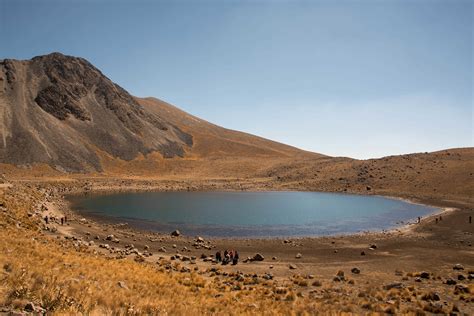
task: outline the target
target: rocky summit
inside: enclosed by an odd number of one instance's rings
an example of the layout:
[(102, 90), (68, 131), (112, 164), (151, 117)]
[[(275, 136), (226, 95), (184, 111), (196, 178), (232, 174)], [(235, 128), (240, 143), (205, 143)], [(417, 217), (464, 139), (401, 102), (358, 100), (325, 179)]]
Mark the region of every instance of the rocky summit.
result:
[(155, 113), (146, 110), (129, 93), (109, 79), (85, 59), (53, 53), (23, 61), (10, 59), (0, 60), (0, 162), (18, 165), (27, 165), (35, 163), (44, 163), (62, 171), (102, 171), (101, 158), (106, 157), (118, 158), (126, 161), (157, 151), (165, 158), (182, 157), (187, 149), (193, 145), (193, 137), (176, 126), (166, 121)]

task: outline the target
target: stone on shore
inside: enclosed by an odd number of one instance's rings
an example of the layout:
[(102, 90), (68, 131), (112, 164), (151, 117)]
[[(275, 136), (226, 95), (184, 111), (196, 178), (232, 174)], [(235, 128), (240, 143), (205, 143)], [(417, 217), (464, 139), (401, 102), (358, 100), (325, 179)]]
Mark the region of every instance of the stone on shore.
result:
[(399, 282), (395, 282), (388, 284), (383, 287), (385, 291), (386, 290), (389, 290), (394, 288), (399, 289), (401, 289), (403, 286), (403, 284)]
[(254, 255), (251, 259), (251, 261), (262, 261), (264, 260), (264, 256), (262, 254), (258, 253)]
[(453, 270), (464, 270), (464, 266), (463, 265), (458, 263), (459, 264), (455, 264), (453, 267)]
[(360, 274), (360, 269), (359, 269), (356, 267), (355, 267), (351, 269), (351, 272), (354, 274)]

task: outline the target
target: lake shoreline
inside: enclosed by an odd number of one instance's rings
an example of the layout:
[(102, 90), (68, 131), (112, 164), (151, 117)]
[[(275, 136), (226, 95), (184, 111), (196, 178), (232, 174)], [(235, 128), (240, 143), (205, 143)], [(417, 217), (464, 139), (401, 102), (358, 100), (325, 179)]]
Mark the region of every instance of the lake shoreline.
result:
[[(86, 197), (92, 195), (95, 197), (99, 196), (116, 195), (132, 193), (175, 192), (183, 192), (181, 191), (139, 191), (135, 190), (129, 191), (121, 191), (93, 192), (88, 192), (86, 196), (78, 193), (69, 195), (65, 197), (69, 209), (80, 216), (107, 224), (113, 224), (126, 223), (133, 229), (144, 231), (166, 234), (176, 229), (184, 230), (184, 235), (200, 235), (207, 238), (224, 239), (273, 239), (335, 237), (347, 236), (364, 234), (402, 231), (407, 231), (413, 227), (416, 223), (416, 217), (411, 217), (407, 219), (401, 220), (387, 228), (381, 228), (363, 229), (359, 231), (312, 234), (289, 234), (281, 233), (273, 235), (267, 234), (266, 236), (253, 234), (251, 232), (259, 229), (259, 226), (228, 226), (217, 224), (182, 224), (164, 223), (157, 220), (151, 220), (136, 218), (131, 218), (118, 216), (116, 217), (91, 211), (83, 210), (77, 205), (82, 197)], [(434, 209), (421, 217), (424, 218), (446, 214), (446, 209), (424, 204), (407, 199), (389, 196), (379, 195), (370, 195), (309, 191), (294, 191), (286, 190), (282, 191), (274, 190), (248, 190), (244, 191), (230, 190), (221, 191), (217, 190), (213, 191), (192, 191), (192, 193), (226, 193), (230, 192), (241, 193), (289, 193), (294, 192), (330, 194), (348, 196), (346, 195), (369, 197), (377, 197), (389, 200), (400, 201), (412, 205), (418, 205)], [(292, 230), (305, 229), (305, 224), (296, 224), (285, 226), (275, 224), (265, 229), (289, 229), (293, 226)], [(224, 230), (227, 228), (231, 232), (237, 230), (235, 235), (219, 235), (215, 233), (206, 233), (205, 230)], [(193, 230), (199, 229), (201, 233), (186, 233), (186, 228)], [(242, 235), (245, 230), (248, 235)], [(79, 197), (79, 201), (73, 201)]]
[[(262, 240), (284, 240), (289, 238), (295, 240), (302, 239), (339, 238), (349, 238), (354, 236), (381, 235), (401, 233), (415, 233), (417, 228), (423, 227), (427, 223), (432, 222), (441, 215), (448, 216), (460, 210), (458, 207), (446, 207), (441, 201), (433, 200), (428, 201), (413, 197), (404, 197), (380, 194), (365, 194), (358, 192), (351, 193), (341, 192), (307, 191), (303, 190), (300, 192), (316, 192), (345, 195), (350, 194), (366, 196), (377, 196), (389, 199), (400, 200), (407, 203), (426, 206), (436, 208), (434, 212), (422, 218), (422, 222), (418, 224), (414, 222), (409, 223), (405, 223), (399, 226), (384, 230), (366, 231), (354, 233), (314, 236), (283, 236), (277, 237), (273, 236), (267, 237), (257, 237), (207, 236), (206, 239), (217, 240), (253, 240), (257, 241)], [(142, 188), (119, 187), (111, 188), (106, 186), (97, 188), (77, 191), (67, 194), (72, 196), (77, 195), (92, 194), (106, 194), (152, 192), (173, 192), (184, 191), (183, 186), (179, 186), (172, 189), (168, 188), (164, 190), (156, 187)], [(98, 225), (102, 224), (107, 226), (121, 224), (125, 224), (126, 219), (122, 220), (110, 220), (113, 218), (106, 216), (92, 216), (75, 211), (65, 196), (59, 202), (66, 205), (65, 211), (80, 217), (92, 220), (97, 220)], [(216, 190), (192, 190), (199, 192), (294, 192), (300, 190), (280, 190), (260, 188), (249, 190), (225, 189), (219, 188)], [(166, 236), (166, 233), (131, 227), (131, 229), (143, 234), (150, 233)], [(186, 185), (185, 181), (176, 181), (177, 183)], [(196, 236), (182, 236), (182, 237), (192, 239)]]
[[(411, 217), (398, 221), (389, 227), (385, 228), (362, 229), (358, 231), (314, 234), (287, 234), (281, 233), (273, 235), (263, 236), (251, 232), (259, 229), (259, 226), (239, 226), (212, 224), (192, 224), (188, 223), (176, 224), (150, 219), (131, 218), (124, 216), (113, 216), (105, 214), (101, 214), (79, 209), (78, 205), (74, 205), (74, 199), (78, 199), (85, 198), (90, 195), (97, 196), (104, 196), (134, 193), (144, 193), (181, 192), (185, 191), (181, 189), (173, 190), (161, 190), (156, 188), (123, 190), (124, 189), (115, 190), (108, 188), (97, 188), (94, 190), (88, 190), (85, 192), (75, 192), (64, 197), (69, 209), (80, 216), (97, 221), (104, 224), (116, 224), (123, 223), (130, 224), (130, 228), (142, 231), (155, 232), (161, 234), (166, 234), (176, 229), (184, 231), (186, 236), (197, 235), (205, 236), (206, 238), (241, 239), (272, 239), (334, 237), (402, 231), (408, 231), (416, 225), (417, 217)], [(236, 193), (289, 193), (293, 192), (312, 193), (319, 193), (327, 195), (357, 196), (368, 197), (377, 197), (389, 200), (400, 201), (412, 205), (418, 205), (434, 209), (421, 218), (435, 217), (446, 213), (447, 209), (438, 206), (421, 203), (412, 199), (376, 194), (357, 194), (341, 192), (329, 192), (294, 190), (282, 190), (266, 189), (254, 190), (217, 189), (213, 190), (199, 190), (187, 191), (191, 193), (227, 193), (231, 192)], [(209, 234), (204, 232), (190, 233), (186, 233), (187, 228), (191, 230), (199, 229), (208, 231), (213, 229), (222, 230), (226, 228), (230, 230), (237, 230), (234, 236), (221, 235), (214, 233)], [(287, 227), (294, 226), (292, 230), (297, 230), (305, 227), (305, 224), (294, 224)], [(269, 224), (261, 229), (280, 229), (279, 225), (273, 225)], [(238, 235), (239, 230), (246, 231), (248, 235)]]

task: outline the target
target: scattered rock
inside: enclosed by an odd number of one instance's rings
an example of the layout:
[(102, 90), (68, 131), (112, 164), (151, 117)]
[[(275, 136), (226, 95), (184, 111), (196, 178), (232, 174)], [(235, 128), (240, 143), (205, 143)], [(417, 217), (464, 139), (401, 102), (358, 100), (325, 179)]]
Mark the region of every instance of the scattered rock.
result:
[(424, 271), (420, 273), (420, 278), (425, 279), (429, 279), (430, 277), (430, 273), (429, 273), (425, 271)]
[(428, 304), (423, 307), (423, 310), (433, 314), (445, 314), (444, 308), (442, 304), (438, 302), (434, 303), (433, 302), (429, 302)]
[(295, 265), (291, 264), (289, 264), (289, 269), (292, 270), (297, 269), (297, 267)]
[(361, 254), (361, 256), (365, 256), (366, 255), (364, 251), (362, 251)]
[(271, 280), (273, 279), (273, 275), (269, 273), (267, 273), (263, 275), (262, 278), (267, 280)]
[(119, 287), (125, 289), (129, 289), (124, 281), (119, 281), (118, 284)]
[(34, 303), (30, 302), (29, 302), (25, 305), (24, 309), (25, 311), (30, 312), (35, 312), (35, 307)]
[(171, 236), (176, 237), (180, 236), (181, 234), (179, 230), (173, 230), (175, 231), (171, 232)]
[(264, 260), (264, 256), (262, 254), (258, 253), (254, 255), (251, 259), (251, 261), (262, 261)]
[(374, 244), (370, 245), (369, 249), (372, 250), (378, 249), (376, 248), (378, 247)]
[(288, 291), (288, 289), (284, 287), (279, 287), (275, 288), (274, 292), (277, 294), (286, 294)]
[(297, 259), (298, 259), (302, 258), (302, 254), (301, 253), (297, 253), (295, 257)]
[(425, 293), (421, 298), (426, 301), (439, 301), (440, 299), (439, 295), (435, 292), (427, 292), (429, 293)]
[(464, 270), (464, 266), (463, 265), (458, 263), (459, 264), (455, 264), (453, 267), (453, 270)]
[(340, 281), (344, 281), (345, 279), (345, 275), (343, 271), (341, 270), (339, 270), (336, 275), (333, 279), (333, 281), (339, 282)]
[(3, 269), (6, 270), (4, 271), (9, 273), (12, 272), (13, 268), (11, 264), (10, 263), (6, 263), (3, 265)]
[(403, 284), (399, 282), (396, 282), (388, 284), (383, 287), (385, 291), (386, 290), (389, 290), (394, 288), (401, 289), (403, 286)]
[(456, 285), (457, 283), (458, 282), (453, 279), (447, 279), (446, 282), (447, 285)]
[(351, 272), (354, 274), (360, 274), (360, 269), (359, 269), (356, 267), (355, 267), (351, 269)]
[(316, 280), (312, 283), (313, 286), (318, 287), (322, 286), (322, 283), (320, 281)]
[(468, 286), (461, 284), (457, 284), (459, 285), (456, 285), (454, 290), (454, 294), (470, 293), (470, 290)]

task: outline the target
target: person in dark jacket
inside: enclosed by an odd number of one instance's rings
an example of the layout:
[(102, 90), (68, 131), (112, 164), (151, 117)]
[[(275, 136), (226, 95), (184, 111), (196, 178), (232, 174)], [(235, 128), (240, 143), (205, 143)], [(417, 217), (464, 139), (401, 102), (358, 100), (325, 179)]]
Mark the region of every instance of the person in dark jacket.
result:
[(219, 251), (217, 251), (215, 255), (216, 260), (217, 262), (221, 262), (222, 260), (221, 252)]
[(239, 255), (237, 251), (234, 252), (233, 260), (232, 264), (235, 265), (237, 264), (239, 259)]

